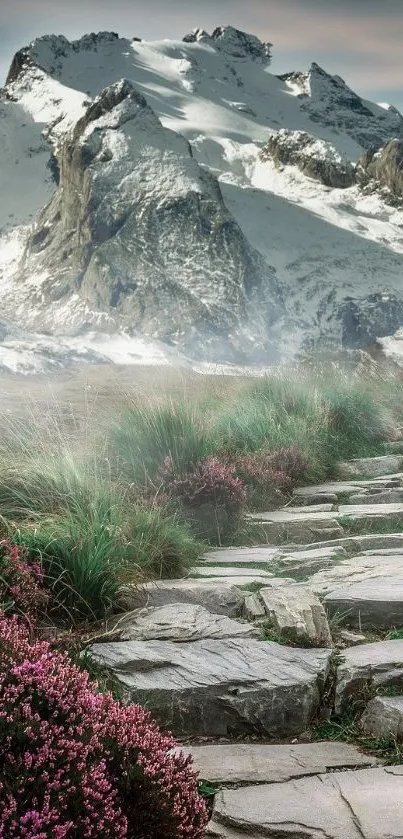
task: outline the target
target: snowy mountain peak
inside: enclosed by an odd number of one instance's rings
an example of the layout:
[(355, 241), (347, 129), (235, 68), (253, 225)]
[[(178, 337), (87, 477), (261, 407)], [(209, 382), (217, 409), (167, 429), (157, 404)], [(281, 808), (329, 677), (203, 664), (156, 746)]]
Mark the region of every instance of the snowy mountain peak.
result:
[[(269, 72), (271, 45), (227, 25), (209, 33), (198, 28), (181, 40), (147, 41), (121, 38), (115, 32), (92, 33), (72, 42), (55, 35), (38, 38), (16, 55), (0, 100), (0, 194), (0, 301), (2, 317), (25, 328), (64, 336), (90, 330), (141, 336), (211, 360), (273, 359), (275, 350), (286, 353), (322, 342), (357, 346), (403, 324), (403, 241), (402, 237), (403, 165), (403, 118), (396, 108), (385, 108), (363, 99), (338, 75), (331, 75), (314, 62), (307, 71), (276, 76)], [(382, 300), (387, 287), (388, 310)]]
[(183, 41), (187, 43), (209, 41), (224, 53), (236, 59), (251, 59), (262, 63), (268, 66), (271, 62), (271, 52), (272, 44), (267, 42), (262, 42), (255, 36), (244, 32), (228, 25), (217, 27), (210, 36), (204, 29), (195, 29), (189, 34), (184, 37)]

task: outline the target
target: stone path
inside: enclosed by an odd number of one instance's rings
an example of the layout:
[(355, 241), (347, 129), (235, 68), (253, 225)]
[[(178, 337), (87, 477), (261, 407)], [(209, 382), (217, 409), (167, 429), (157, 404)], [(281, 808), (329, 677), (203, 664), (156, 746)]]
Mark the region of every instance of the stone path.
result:
[[(148, 584), (138, 590), (122, 589), (121, 604), (128, 612), (111, 623), (107, 642), (94, 645), (91, 652), (119, 678), (127, 698), (145, 705), (164, 728), (170, 728), (192, 755), (201, 778), (217, 786), (208, 836), (223, 839), (292, 837), (296, 839), (403, 839), (403, 765), (386, 766), (353, 745), (340, 742), (311, 742), (314, 720), (361, 709), (357, 722), (365, 736), (403, 744), (403, 490), (402, 454), (340, 464), (338, 481), (296, 489), (293, 499), (284, 509), (251, 515), (265, 533), (268, 545), (210, 550), (186, 579)], [(390, 630), (402, 630), (388, 639)]]

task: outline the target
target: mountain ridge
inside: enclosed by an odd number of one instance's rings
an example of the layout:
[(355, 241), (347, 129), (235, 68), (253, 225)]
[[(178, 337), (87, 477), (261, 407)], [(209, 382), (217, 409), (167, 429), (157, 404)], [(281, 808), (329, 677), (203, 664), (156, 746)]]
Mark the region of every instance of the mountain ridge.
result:
[[(122, 39), (115, 33), (93, 33), (71, 43), (63, 36), (43, 36), (15, 54), (0, 100), (0, 131), (7, 140), (7, 154), (0, 164), (0, 181), (13, 209), (12, 219), (4, 208), (0, 221), (0, 300), (6, 318), (32, 330), (75, 335), (90, 330), (148, 336), (199, 359), (242, 362), (271, 361), (319, 344), (360, 346), (399, 328), (403, 319), (402, 239), (399, 195), (391, 202), (400, 187), (400, 147), (403, 137), (403, 116), (362, 99), (338, 76), (331, 76), (314, 62), (308, 71), (275, 76), (270, 71), (272, 45), (230, 27), (219, 27), (210, 35), (199, 28), (179, 41), (150, 42)], [(123, 103), (104, 108), (119, 86), (154, 118), (140, 131), (131, 117), (113, 127), (106, 121)], [(183, 180), (183, 167), (194, 173), (176, 200), (175, 186)], [(346, 161), (345, 180), (338, 181), (338, 160)], [(83, 178), (79, 175), (84, 147), (88, 157)], [(66, 162), (75, 135), (74, 164)], [(20, 181), (30, 184), (18, 203)], [(151, 156), (156, 131), (163, 140)], [(88, 119), (94, 108), (100, 109), (97, 120)], [(96, 235), (91, 225), (98, 211)], [(86, 258), (79, 256), (85, 238)], [(22, 159), (26, 178), (19, 178)], [(20, 156), (11, 160), (17, 143)], [(180, 152), (168, 152), (171, 142)]]

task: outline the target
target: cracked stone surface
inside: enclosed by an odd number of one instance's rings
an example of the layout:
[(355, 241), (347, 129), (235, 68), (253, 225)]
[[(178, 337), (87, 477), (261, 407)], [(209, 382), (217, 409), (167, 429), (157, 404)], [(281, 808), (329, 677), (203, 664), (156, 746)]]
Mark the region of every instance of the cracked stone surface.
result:
[[(309, 577), (308, 581), (310, 589), (322, 595), (333, 594), (339, 590), (348, 590), (352, 585), (362, 583), (369, 583), (376, 580), (401, 579), (403, 571), (403, 554), (368, 554), (342, 559), (331, 567), (316, 573)], [(375, 586), (379, 583), (373, 582)]]
[(260, 839), (264, 837), (299, 839), (402, 839), (403, 833), (403, 767), (361, 769), (354, 772), (338, 772), (297, 779), (287, 783), (246, 787), (242, 790), (223, 790), (217, 794), (212, 824), (208, 835), (232, 839), (247, 835)]
[(403, 696), (378, 696), (369, 702), (361, 718), (360, 724), (365, 733), (379, 739), (387, 739), (391, 737), (400, 742), (403, 740)]
[(275, 588), (262, 588), (259, 592), (259, 596), (264, 606), (266, 614), (275, 629), (279, 634), (283, 634), (289, 639), (301, 644), (311, 644), (315, 646), (332, 647), (332, 640), (325, 609), (315, 594), (307, 588), (300, 585), (288, 585)]
[(293, 736), (305, 730), (319, 706), (322, 686), (328, 672), (331, 652), (324, 649), (304, 650), (246, 638), (223, 640), (203, 640), (180, 644), (164, 641), (134, 641), (96, 644), (91, 649), (92, 655), (116, 675), (131, 700), (145, 706), (165, 729), (172, 730), (176, 736), (222, 736), (252, 733), (258, 733), (272, 738)]
[(340, 712), (347, 704), (350, 699), (354, 699), (362, 693), (363, 688), (372, 685), (376, 687), (383, 685), (403, 685), (403, 640), (388, 640), (368, 644), (364, 644), (345, 649), (342, 654), (342, 661), (337, 669), (335, 703), (335, 712)]
[(399, 473), (403, 458), (401, 455), (392, 455), (394, 454), (377, 457), (355, 459), (345, 462), (339, 464), (338, 469), (338, 473), (341, 478), (357, 477), (359, 475), (368, 478), (384, 477), (388, 474)]
[(115, 629), (120, 641), (129, 641), (170, 640), (178, 643), (199, 640), (203, 638), (219, 639), (240, 636), (247, 636), (260, 635), (259, 630), (251, 624), (234, 620), (224, 615), (217, 615), (213, 614), (200, 605), (183, 603), (178, 603), (160, 607), (153, 607), (141, 609), (127, 614), (114, 616), (108, 623), (108, 630)]
[(376, 758), (364, 754), (350, 744), (326, 741), (306, 744), (265, 745), (249, 744), (233, 744), (197, 746), (181, 750), (193, 756), (194, 764), (201, 777), (217, 784), (281, 783), (299, 777), (325, 773), (330, 770), (373, 766), (377, 764)]
[(400, 626), (403, 621), (403, 557), (399, 557), (400, 576), (386, 571), (387, 564), (384, 565), (387, 576), (381, 576), (382, 564), (378, 570), (378, 576), (339, 588), (325, 597), (324, 602), (326, 609), (330, 615), (338, 615), (343, 616), (343, 623), (354, 628), (366, 628), (377, 627), (386, 629)]
[(186, 579), (178, 580), (163, 580), (146, 584), (140, 587), (136, 586), (132, 587), (127, 586), (122, 589), (120, 596), (120, 604), (125, 610), (130, 610), (145, 606), (163, 606), (174, 603), (192, 603), (204, 606), (209, 611), (215, 614), (224, 614), (230, 617), (239, 617), (242, 611), (245, 595), (229, 580), (222, 580), (212, 583), (208, 580)]

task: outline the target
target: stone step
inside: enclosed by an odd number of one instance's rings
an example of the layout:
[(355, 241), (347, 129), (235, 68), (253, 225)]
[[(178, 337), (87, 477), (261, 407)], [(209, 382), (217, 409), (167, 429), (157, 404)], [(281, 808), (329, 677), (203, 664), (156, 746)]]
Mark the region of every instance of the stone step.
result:
[(397, 474), (374, 479), (349, 481), (331, 481), (316, 485), (312, 485), (296, 488), (293, 493), (293, 498), (302, 500), (306, 499), (305, 503), (309, 504), (313, 503), (313, 499), (317, 499), (317, 503), (325, 503), (325, 496), (330, 496), (328, 501), (334, 503), (339, 496), (363, 492), (380, 491), (388, 489), (395, 489), (400, 486), (403, 478), (403, 473), (397, 473)]
[(176, 603), (160, 607), (148, 607), (132, 611), (122, 615), (115, 615), (107, 622), (107, 632), (113, 636), (110, 640), (133, 641), (167, 640), (177, 642), (185, 642), (199, 640), (206, 638), (221, 639), (242, 636), (252, 636), (261, 637), (261, 632), (258, 627), (244, 621), (232, 619), (220, 614), (213, 614), (203, 607), (199, 605), (187, 603)]
[(403, 550), (402, 553), (385, 555), (381, 554), (361, 555), (346, 559), (342, 558), (331, 567), (311, 575), (306, 582), (312, 590), (321, 595), (327, 595), (342, 590), (347, 590), (353, 585), (381, 579), (385, 580), (402, 578), (403, 572)]
[(349, 744), (327, 741), (304, 744), (264, 745), (241, 743), (194, 746), (180, 750), (192, 756), (195, 768), (201, 778), (220, 785), (275, 784), (284, 782), (297, 778), (342, 769), (375, 766), (379, 762), (373, 757), (362, 753), (354, 746)]
[(262, 580), (263, 581), (273, 576), (274, 575), (264, 569), (250, 569), (248, 574), (248, 568), (243, 567), (221, 566), (206, 565), (208, 566), (196, 565), (189, 574), (189, 578), (195, 578), (199, 577), (206, 578), (223, 578), (227, 579), (231, 577), (236, 578), (243, 578), (247, 577), (247, 582), (250, 582)]
[(337, 516), (348, 517), (352, 517), (356, 519), (377, 518), (375, 519), (383, 518), (387, 520), (395, 516), (403, 516), (403, 503), (383, 503), (381, 504), (375, 503), (369, 504), (357, 504), (339, 505)]
[(332, 647), (332, 640), (325, 610), (317, 597), (306, 587), (299, 585), (286, 584), (275, 587), (262, 588), (259, 592), (258, 596), (263, 605), (266, 614), (275, 632), (287, 640), (298, 644), (302, 646), (306, 644), (319, 647)]
[(403, 458), (398, 454), (391, 454), (378, 457), (359, 458), (340, 463), (337, 470), (340, 478), (355, 478), (359, 476), (366, 478), (374, 478), (384, 476), (388, 474), (399, 473), (402, 468), (402, 462)]
[(238, 565), (246, 567), (251, 564), (255, 566), (260, 566), (267, 568), (274, 558), (279, 554), (279, 550), (278, 546), (256, 546), (258, 547), (234, 548), (223, 548), (209, 551), (203, 556), (202, 560), (203, 566), (211, 565), (218, 566), (222, 564), (236, 566)]
[[(240, 589), (236, 587), (232, 579), (223, 579), (212, 584), (211, 580), (195, 579), (169, 580), (151, 582), (141, 586), (135, 585), (122, 587), (119, 597), (119, 606), (125, 610), (131, 610), (146, 606), (164, 606), (174, 603), (191, 603), (203, 606), (209, 611), (216, 614), (222, 614), (232, 617), (240, 617), (243, 607), (245, 595)], [(237, 585), (242, 584), (238, 578)]]
[(383, 739), (387, 740), (391, 738), (397, 742), (403, 742), (403, 695), (399, 696), (378, 696), (369, 702), (361, 718), (360, 723), (361, 727), (365, 733), (377, 739)]
[(381, 576), (378, 568), (378, 576), (348, 585), (330, 593), (323, 599), (326, 610), (330, 616), (339, 615), (341, 624), (357, 629), (382, 628), (386, 629), (403, 625), (403, 557), (400, 557), (400, 575)]
[(114, 674), (121, 684), (127, 698), (146, 707), (165, 730), (170, 730), (178, 737), (209, 736), (232, 736), (257, 734), (274, 739), (295, 736), (305, 730), (320, 705), (322, 688), (329, 670), (331, 651), (323, 649), (304, 650), (246, 638), (222, 640), (202, 640), (189, 643), (174, 643), (167, 641), (134, 641), (96, 644), (91, 648), (91, 655)]
[(403, 640), (388, 640), (351, 647), (343, 650), (342, 661), (337, 668), (335, 702), (335, 709), (338, 714), (351, 703), (362, 697), (364, 691), (371, 687), (395, 685), (403, 687)]
[(222, 789), (216, 796), (212, 822), (206, 835), (220, 839), (244, 839), (248, 836), (258, 839), (265, 837), (297, 839), (380, 839), (402, 839), (403, 809), (403, 766), (390, 766), (379, 768), (360, 769), (356, 771), (336, 772), (295, 779), (287, 783), (257, 785), (236, 789)]

